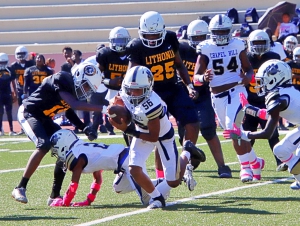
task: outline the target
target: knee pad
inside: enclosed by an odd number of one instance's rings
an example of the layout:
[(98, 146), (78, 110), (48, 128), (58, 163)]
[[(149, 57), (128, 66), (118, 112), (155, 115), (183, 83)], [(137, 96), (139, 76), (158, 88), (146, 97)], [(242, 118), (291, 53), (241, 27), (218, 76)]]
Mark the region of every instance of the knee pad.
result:
[(208, 141), (214, 138), (216, 134), (216, 131), (214, 127), (209, 127), (201, 129), (200, 128), (201, 133), (205, 140), (209, 140)]

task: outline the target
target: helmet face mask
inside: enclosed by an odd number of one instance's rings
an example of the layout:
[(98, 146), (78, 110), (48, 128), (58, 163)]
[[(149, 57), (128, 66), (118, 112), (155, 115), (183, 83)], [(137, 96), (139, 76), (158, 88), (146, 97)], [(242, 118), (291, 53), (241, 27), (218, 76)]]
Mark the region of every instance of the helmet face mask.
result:
[(15, 56), (16, 60), (23, 61), (21, 60), (26, 60), (28, 56), (28, 51), (26, 47), (24, 46), (18, 46), (15, 51)]
[(77, 96), (78, 100), (86, 100), (90, 98), (92, 94), (96, 92), (101, 83), (102, 83), (103, 77), (98, 67), (91, 63), (82, 63), (72, 72), (73, 76), (74, 83), (76, 96)]
[(163, 18), (162, 17), (159, 13), (153, 11), (149, 11), (149, 12), (144, 13), (140, 19), (139, 34), (139, 36), (142, 41), (143, 45), (149, 48), (155, 48), (161, 46), (165, 38), (166, 32)]
[(110, 49), (116, 52), (123, 52), (126, 50), (126, 46), (130, 40), (131, 38), (128, 31), (123, 27), (114, 27), (110, 32), (109, 36), (109, 40), (110, 44), (109, 45)]
[(126, 74), (122, 83), (122, 93), (128, 101), (130, 103), (134, 105), (135, 106), (137, 106), (145, 100), (151, 95), (153, 87), (153, 76), (151, 72), (147, 67), (141, 66), (135, 66), (130, 69)]
[(290, 51), (288, 52), (293, 52), (293, 51), (296, 47), (298, 45), (298, 41), (296, 37), (292, 36), (289, 36), (285, 38), (283, 46), (284, 46), (285, 50)]
[(227, 16), (223, 14), (218, 14), (212, 18), (209, 24), (209, 30), (211, 34), (211, 38), (213, 42), (217, 45), (227, 45), (230, 41), (232, 37), (232, 24), (231, 19)]
[(290, 66), (286, 63), (282, 61), (278, 60), (269, 60), (264, 63), (261, 66), (255, 76), (256, 84), (255, 88), (257, 91), (258, 96), (263, 96), (268, 92), (276, 88), (277, 87), (282, 85), (291, 83), (291, 80), (292, 74)]
[(261, 55), (269, 51), (270, 49), (270, 40), (268, 35), (265, 31), (257, 29), (251, 32), (248, 38), (248, 51), (256, 55)]
[(300, 47), (296, 47), (293, 51), (293, 60), (296, 64), (300, 64)]
[(207, 36), (209, 32), (208, 29), (208, 25), (205, 21), (201, 20), (194, 20), (188, 25), (187, 32), (188, 42), (190, 46), (196, 49), (196, 46), (201, 42), (207, 39)]
[(9, 59), (7, 54), (5, 53), (0, 53), (0, 70), (6, 70), (8, 65)]
[(51, 156), (57, 157), (56, 158), (60, 161), (64, 162), (66, 161), (66, 157), (70, 149), (71, 149), (75, 142), (79, 140), (79, 139), (73, 131), (65, 129), (60, 129), (62, 130), (59, 130), (52, 135), (50, 139), (51, 147)]

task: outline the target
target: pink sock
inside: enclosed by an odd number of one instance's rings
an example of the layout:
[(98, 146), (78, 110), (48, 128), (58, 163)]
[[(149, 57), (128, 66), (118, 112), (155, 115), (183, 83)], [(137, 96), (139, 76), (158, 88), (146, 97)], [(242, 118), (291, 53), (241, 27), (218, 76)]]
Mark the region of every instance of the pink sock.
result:
[(164, 172), (161, 170), (156, 169), (156, 178), (164, 178)]

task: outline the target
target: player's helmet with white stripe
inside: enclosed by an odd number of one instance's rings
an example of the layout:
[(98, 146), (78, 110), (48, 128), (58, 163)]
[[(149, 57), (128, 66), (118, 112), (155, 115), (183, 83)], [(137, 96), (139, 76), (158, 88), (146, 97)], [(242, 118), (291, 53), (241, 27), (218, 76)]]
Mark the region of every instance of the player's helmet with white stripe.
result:
[(90, 98), (92, 94), (96, 92), (98, 88), (101, 84), (103, 79), (103, 75), (100, 71), (98, 67), (92, 63), (88, 62), (79, 64), (72, 72), (74, 83), (76, 95), (79, 100), (86, 100)]
[(272, 90), (281, 85), (291, 83), (292, 72), (290, 66), (286, 63), (282, 61), (278, 60), (268, 60), (260, 66), (255, 76), (256, 83), (256, 87), (258, 91), (258, 95), (261, 96), (265, 95), (268, 92)]
[(263, 30), (258, 29), (251, 32), (248, 38), (248, 51), (256, 55), (261, 55), (269, 51), (270, 49), (270, 40), (268, 34)]
[(205, 21), (201, 20), (194, 20), (188, 25), (187, 32), (188, 42), (191, 47), (196, 48), (197, 45), (202, 41), (206, 40), (207, 36), (208, 32), (209, 33), (208, 29), (208, 25)]
[(26, 47), (24, 46), (18, 46), (15, 51), (15, 56), (16, 60), (26, 60), (28, 56), (28, 51)]
[(7, 68), (9, 60), (8, 55), (5, 53), (0, 53), (0, 70), (5, 70)]
[(292, 36), (289, 36), (284, 39), (284, 43), (283, 45), (286, 50), (291, 52), (295, 49), (298, 44), (298, 41), (296, 37)]
[(109, 36), (109, 40), (110, 44), (109, 45), (110, 49), (116, 52), (124, 52), (126, 48), (126, 46), (130, 40), (131, 38), (129, 33), (126, 28), (122, 27), (114, 27), (110, 32)]
[(223, 14), (218, 14), (212, 18), (209, 24), (209, 30), (211, 34), (211, 38), (214, 43), (218, 45), (227, 45), (230, 41), (232, 37), (232, 23), (231, 19), (227, 16)]
[(153, 87), (153, 83), (154, 83), (152, 72), (146, 67), (142, 66), (136, 66), (131, 68), (127, 72), (122, 83), (122, 93), (126, 98), (129, 102), (135, 106), (139, 105), (142, 101), (146, 99), (151, 95)]
[(66, 156), (69, 151), (73, 146), (79, 139), (75, 133), (71, 130), (66, 129), (62, 129), (60, 130), (59, 130), (52, 135), (50, 139), (51, 145), (51, 156), (55, 156), (59, 161), (65, 162), (66, 160)]
[[(164, 21), (162, 17), (158, 12), (152, 11), (148, 11), (141, 16), (140, 21), (139, 27), (139, 31), (138, 31), (140, 39), (141, 39), (144, 46), (151, 48), (155, 48), (161, 46), (165, 38), (166, 33)], [(157, 39), (149, 39), (144, 35), (157, 35)]]
[(293, 61), (298, 64), (300, 64), (300, 47), (296, 47), (293, 51)]

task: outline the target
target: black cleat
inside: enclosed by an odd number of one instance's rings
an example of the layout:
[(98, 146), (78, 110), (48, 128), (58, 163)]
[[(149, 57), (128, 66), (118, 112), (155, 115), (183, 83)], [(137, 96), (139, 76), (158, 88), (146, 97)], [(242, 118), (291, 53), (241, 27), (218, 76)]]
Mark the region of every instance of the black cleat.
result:
[[(191, 155), (191, 158), (194, 158), (200, 161), (201, 162), (205, 162), (206, 160), (206, 156), (204, 152), (200, 149), (195, 146), (190, 140), (186, 140), (183, 145), (184, 150), (188, 151)], [(195, 166), (194, 169), (196, 168)]]
[(146, 208), (151, 209), (153, 209), (162, 208), (166, 206), (165, 200), (163, 196), (162, 197), (162, 193), (161, 195), (150, 200), (150, 205)]
[(226, 165), (222, 166), (218, 168), (218, 173), (220, 178), (232, 178), (232, 173), (230, 167)]

